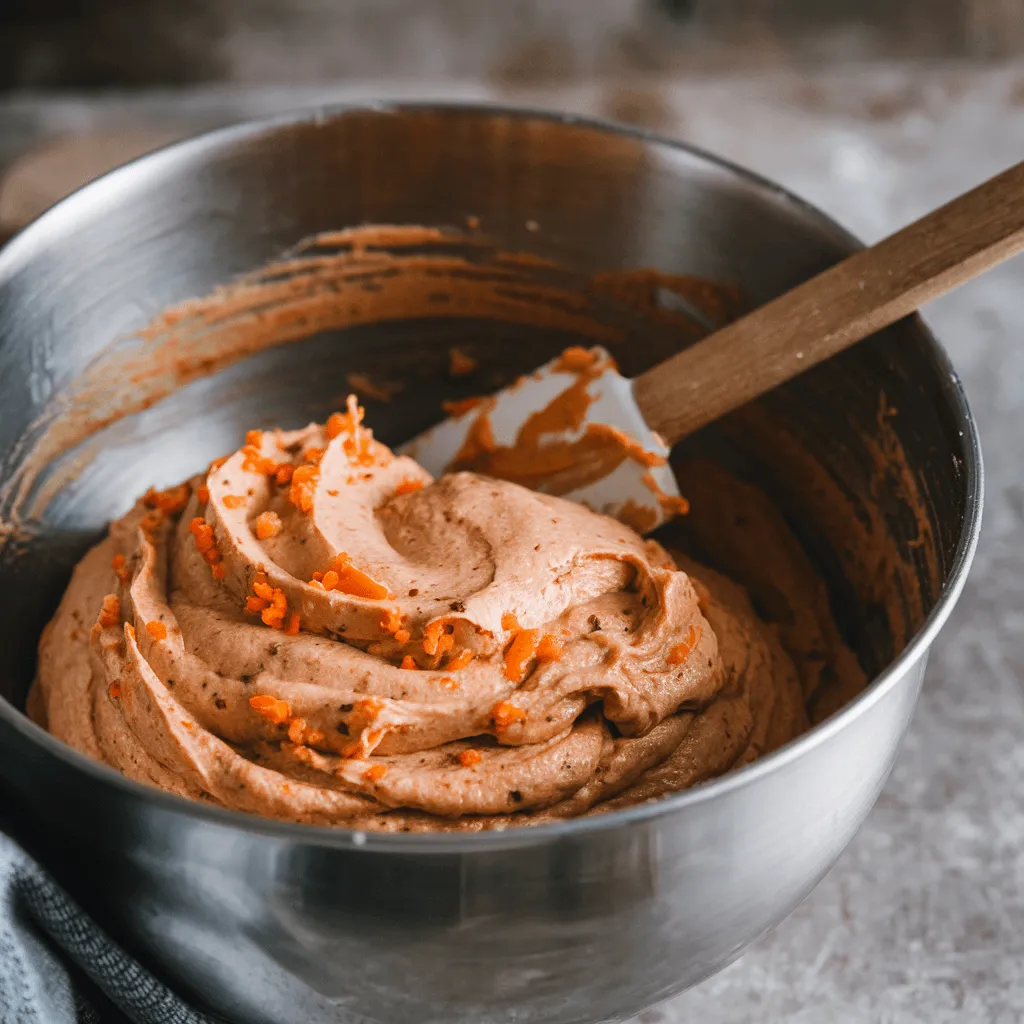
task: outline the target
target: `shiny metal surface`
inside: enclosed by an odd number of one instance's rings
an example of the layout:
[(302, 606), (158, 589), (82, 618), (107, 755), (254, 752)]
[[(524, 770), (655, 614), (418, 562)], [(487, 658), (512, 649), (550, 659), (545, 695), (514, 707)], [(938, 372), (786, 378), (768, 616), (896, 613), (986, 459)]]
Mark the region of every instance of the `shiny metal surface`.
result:
[[(861, 698), (793, 745), (734, 775), (652, 806), (531, 831), (468, 836), (367, 836), (258, 821), (151, 792), (77, 756), (30, 724), (20, 712), (39, 632), (84, 544), (146, 484), (172, 482), (232, 445), (242, 428), (261, 423), (297, 423), (332, 407), (346, 370), (384, 371), (418, 350), (484, 331), (496, 364), (511, 374), (538, 364), (567, 339), (493, 324), (438, 321), (353, 329), (261, 355), (187, 388), (105, 436), (105, 452), (55, 499), (32, 543), (0, 547), (0, 632), (6, 655), (0, 690), (0, 785), (22, 835), (108, 928), (183, 993), (231, 1020), (263, 1022), (588, 1022), (628, 1016), (721, 968), (792, 909), (834, 862), (860, 825), (883, 784), (915, 704), (929, 644), (959, 593), (977, 540), (982, 467), (973, 423), (946, 358), (917, 321), (907, 321), (770, 396), (764, 409), (796, 430), (830, 474), (857, 502), (873, 501), (865, 439), (874, 434), (880, 386), (902, 413), (894, 423), (909, 464), (926, 494), (942, 588), (935, 590), (922, 561), (918, 581), (930, 610), (911, 645), (896, 657), (883, 611), (836, 574), (824, 541), (830, 524), (809, 522), (785, 496), (786, 476), (761, 438), (711, 431), (693, 443), (745, 459), (780, 502), (826, 573), (841, 622), (876, 681)], [(88, 187), (49, 213), (0, 252), (0, 449), (4, 479), (17, 467), (15, 444), (50, 399), (117, 335), (141, 326), (159, 309), (260, 264), (316, 231), (367, 221), (457, 224), (474, 214), (503, 248), (536, 251), (585, 270), (649, 265), (733, 281), (758, 302), (840, 258), (855, 243), (820, 214), (755, 178), (663, 140), (540, 116), (475, 108), (323, 111), (218, 132), (149, 157)], [(370, 412), (383, 440), (398, 442), (432, 421), (442, 380)], [(672, 340), (660, 337), (619, 355), (628, 374), (656, 361)], [(903, 551), (915, 532), (894, 506), (884, 520)]]

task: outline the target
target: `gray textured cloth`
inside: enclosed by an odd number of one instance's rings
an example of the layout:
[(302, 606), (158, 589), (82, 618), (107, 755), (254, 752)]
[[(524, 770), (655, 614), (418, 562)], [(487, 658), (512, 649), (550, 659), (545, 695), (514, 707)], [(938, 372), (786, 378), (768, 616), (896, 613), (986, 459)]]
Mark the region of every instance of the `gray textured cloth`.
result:
[(213, 1024), (213, 1019), (189, 1008), (107, 936), (31, 857), (0, 831), (0, 1024), (104, 1024), (108, 1021), (125, 1019), (136, 1024)]

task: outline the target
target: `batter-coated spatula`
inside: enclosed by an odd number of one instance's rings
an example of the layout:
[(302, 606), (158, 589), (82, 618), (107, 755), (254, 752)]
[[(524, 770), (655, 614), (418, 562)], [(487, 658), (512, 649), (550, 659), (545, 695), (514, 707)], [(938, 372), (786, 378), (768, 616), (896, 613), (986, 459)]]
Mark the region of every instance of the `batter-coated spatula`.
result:
[(452, 468), (471, 468), (575, 500), (648, 530), (682, 507), (672, 474), (665, 461), (673, 444), (703, 426), (918, 309), (924, 304), (1024, 249), (1024, 167), (1021, 163), (732, 323), (632, 380), (621, 377), (603, 349), (571, 350), (520, 382), (459, 412), (407, 445), (404, 450), (436, 476)]

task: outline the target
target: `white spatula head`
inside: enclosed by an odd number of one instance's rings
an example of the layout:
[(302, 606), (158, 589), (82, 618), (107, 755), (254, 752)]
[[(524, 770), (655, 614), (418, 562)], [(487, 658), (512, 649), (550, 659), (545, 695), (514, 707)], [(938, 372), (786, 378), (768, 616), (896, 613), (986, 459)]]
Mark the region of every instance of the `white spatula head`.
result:
[(449, 405), (450, 417), (401, 448), (434, 475), (457, 470), (470, 470), (517, 482), (539, 491), (559, 495), (617, 518), (643, 533), (686, 509), (667, 461), (669, 451), (663, 440), (646, 425), (633, 396), (632, 382), (620, 375), (610, 354), (600, 347), (588, 349), (574, 348), (495, 395)]

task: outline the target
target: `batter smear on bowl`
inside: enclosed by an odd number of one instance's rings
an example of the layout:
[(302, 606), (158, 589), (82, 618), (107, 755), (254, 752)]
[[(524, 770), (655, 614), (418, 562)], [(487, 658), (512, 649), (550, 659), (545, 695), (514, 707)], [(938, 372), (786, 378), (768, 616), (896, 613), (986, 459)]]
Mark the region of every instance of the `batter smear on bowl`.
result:
[(34, 717), (65, 742), (139, 780), (188, 797), (278, 819), (394, 831), (497, 828), (593, 813), (645, 801), (722, 774), (778, 747), (807, 728), (806, 686), (774, 630), (758, 619), (743, 588), (584, 506), (473, 472), (452, 472), (435, 481), (417, 464), (374, 439), (353, 396), (344, 411), (298, 431), (250, 431), (242, 447), (178, 488), (146, 494), (82, 560), (41, 642), (39, 672), (29, 705)]

